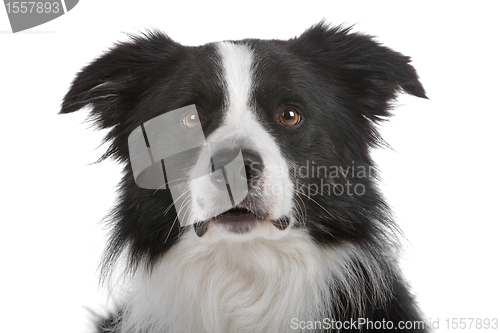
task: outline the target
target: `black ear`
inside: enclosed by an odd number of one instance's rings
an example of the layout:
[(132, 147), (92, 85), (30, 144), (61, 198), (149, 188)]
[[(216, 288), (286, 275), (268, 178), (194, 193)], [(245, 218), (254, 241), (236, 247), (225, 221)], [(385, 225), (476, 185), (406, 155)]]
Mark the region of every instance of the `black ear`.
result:
[(60, 114), (74, 112), (86, 106), (91, 108), (89, 117), (100, 129), (112, 128), (104, 140), (113, 142), (104, 157), (113, 156), (120, 158), (115, 154), (124, 147), (119, 147), (119, 142), (127, 142), (119, 137), (129, 120), (128, 114), (138, 103), (146, 91), (161, 77), (159, 73), (167, 74), (171, 63), (177, 59), (183, 47), (173, 41), (163, 33), (157, 31), (138, 36), (131, 36), (129, 41), (117, 44), (113, 48), (81, 70), (73, 81), (70, 89), (65, 96), (61, 107)]
[(355, 103), (354, 107), (361, 108), (370, 119), (377, 120), (388, 115), (389, 103), (401, 89), (408, 94), (423, 98), (427, 98), (423, 87), (414, 68), (410, 64), (410, 58), (381, 45), (370, 36), (350, 32), (351, 28), (335, 27), (331, 28), (321, 22), (307, 31), (294, 41), (294, 47), (313, 63), (320, 64), (319, 68), (323, 68), (323, 75), (328, 77), (328, 82), (339, 87), (348, 97), (350, 103)]

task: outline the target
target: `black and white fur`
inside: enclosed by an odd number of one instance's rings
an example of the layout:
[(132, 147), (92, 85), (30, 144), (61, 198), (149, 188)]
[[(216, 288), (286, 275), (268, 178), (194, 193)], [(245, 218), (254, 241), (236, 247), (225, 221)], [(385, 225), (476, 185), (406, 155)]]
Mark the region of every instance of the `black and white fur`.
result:
[[(90, 117), (100, 129), (110, 129), (105, 139), (111, 144), (104, 157), (112, 157), (125, 165), (119, 200), (110, 217), (113, 228), (103, 265), (103, 275), (113, 281), (117, 309), (112, 315), (98, 322), (97, 332), (212, 332), (295, 332), (291, 320), (308, 321), (366, 319), (373, 321), (420, 321), (421, 315), (397, 266), (397, 229), (392, 223), (388, 209), (375, 184), (374, 165), (369, 155), (370, 149), (381, 143), (376, 127), (377, 122), (389, 116), (390, 103), (400, 90), (425, 99), (425, 93), (408, 58), (377, 43), (371, 37), (351, 32), (351, 28), (333, 27), (320, 24), (287, 41), (254, 39), (213, 43), (197, 47), (184, 47), (159, 32), (151, 32), (117, 45), (86, 67), (78, 74), (64, 100), (61, 113), (69, 113), (90, 105)], [(141, 189), (135, 184), (128, 155), (127, 138), (133, 129), (158, 115), (194, 103), (203, 117), (203, 130), (208, 142), (227, 142), (260, 155), (264, 167), (259, 186), (241, 205), (259, 218), (248, 230), (236, 231), (227, 223), (212, 223), (200, 238), (192, 225), (181, 227), (178, 222), (169, 191)], [(192, 180), (186, 210), (192, 223), (204, 220), (217, 199), (217, 193), (207, 182)], [(313, 184), (363, 184), (363, 195), (312, 195), (302, 190)], [(342, 170), (371, 169), (370, 176), (347, 173), (337, 178), (302, 176), (293, 171), (307, 165), (334, 167)], [(291, 107), (303, 117), (298, 126), (285, 126), (277, 120), (283, 107)], [(283, 218), (289, 225), (282, 231), (269, 222)], [(302, 331), (330, 331), (319, 327)]]

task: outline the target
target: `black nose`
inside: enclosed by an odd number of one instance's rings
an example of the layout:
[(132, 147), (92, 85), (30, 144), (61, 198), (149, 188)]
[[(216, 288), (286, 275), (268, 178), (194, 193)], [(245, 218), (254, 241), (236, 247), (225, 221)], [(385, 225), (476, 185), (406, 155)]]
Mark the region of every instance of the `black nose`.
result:
[(242, 156), (243, 156), (245, 173), (247, 180), (249, 184), (253, 181), (258, 180), (262, 174), (263, 170), (263, 165), (262, 160), (260, 156), (254, 152), (250, 151), (243, 151)]
[[(241, 150), (244, 166), (239, 172), (241, 176), (246, 178), (248, 185), (254, 184), (261, 177), (263, 169), (263, 164), (260, 155), (250, 150)], [(224, 149), (213, 153), (210, 163), (210, 172), (213, 172), (225, 166), (234, 160), (240, 152), (240, 149)], [(216, 174), (212, 174), (213, 179), (218, 182), (224, 182), (223, 176), (220, 173)]]

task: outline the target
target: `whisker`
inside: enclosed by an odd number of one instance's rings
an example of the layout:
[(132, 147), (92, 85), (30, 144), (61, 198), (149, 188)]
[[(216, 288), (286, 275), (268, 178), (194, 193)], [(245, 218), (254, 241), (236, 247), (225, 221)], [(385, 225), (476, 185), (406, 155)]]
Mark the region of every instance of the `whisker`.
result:
[[(186, 209), (184, 209), (184, 214), (182, 219), (184, 222), (187, 213), (191, 210), (191, 206), (188, 204), (193, 201), (192, 200), (190, 197), (189, 200), (185, 203), (183, 207), (181, 207), (181, 211), (182, 211), (183, 208), (186, 207)], [(179, 214), (180, 215), (181, 212)]]
[(189, 193), (190, 192), (186, 191), (183, 193), (170, 204), (169, 205), (165, 211), (164, 214), (164, 217), (168, 212), (175, 204), (175, 203), (185, 195)]
[[(303, 217), (303, 225), (305, 226), (307, 219), (307, 211), (305, 203), (302, 198), (303, 197), (297, 196), (293, 198), (296, 199), (294, 200), (300, 199), (300, 200), (302, 204), (303, 210), (301, 208), (301, 212)], [(302, 205), (298, 205), (299, 207)], [(295, 191), (297, 191), (296, 189)]]
[(305, 226), (306, 222), (305, 216), (305, 212), (302, 208), (300, 204), (296, 198), (295, 197), (292, 199), (295, 204), (294, 207), (294, 214), (296, 219), (299, 223), (299, 225), (301, 225)]
[(183, 208), (184, 208), (186, 204), (186, 200), (188, 200), (188, 203), (192, 201), (191, 200), (189, 196), (185, 198), (184, 199), (182, 203), (181, 202), (181, 207), (179, 208), (179, 212), (177, 212), (176, 218), (175, 218), (173, 223), (176, 223), (174, 222), (179, 221), (179, 225), (180, 223), (179, 218), (179, 214), (181, 213)]
[[(316, 204), (325, 211), (328, 215), (334, 219), (336, 218), (328, 211), (328, 210), (315, 200), (310, 197), (311, 196), (304, 194), (306, 193), (300, 192), (302, 191), (295, 190), (296, 192), (304, 196)], [(320, 194), (318, 195), (325, 197), (324, 195)]]
[[(166, 237), (164, 243), (166, 243), (172, 231), (178, 216), (181, 213), (179, 212), (171, 226), (169, 232)], [(179, 222), (179, 232), (181, 229), (180, 223), (181, 224), (180, 222)], [(192, 200), (190, 199), (189, 199), (188, 203)], [(182, 208), (185, 206), (182, 206), (181, 209), (182, 211)]]

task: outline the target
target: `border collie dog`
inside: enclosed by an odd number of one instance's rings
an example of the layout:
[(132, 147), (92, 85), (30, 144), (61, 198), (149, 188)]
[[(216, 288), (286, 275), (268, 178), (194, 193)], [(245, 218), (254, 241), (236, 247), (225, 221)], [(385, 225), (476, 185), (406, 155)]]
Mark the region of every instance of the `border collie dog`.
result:
[(116, 309), (96, 322), (97, 332), (174, 332), (213, 333), (236, 332), (364, 332), (377, 331), (426, 332), (418, 307), (397, 265), (399, 231), (392, 221), (390, 212), (376, 185), (377, 174), (369, 151), (383, 144), (376, 125), (390, 116), (391, 103), (400, 91), (426, 99), (425, 92), (408, 57), (379, 44), (373, 38), (340, 26), (332, 27), (320, 22), (297, 37), (286, 41), (252, 39), (218, 42), (195, 47), (183, 46), (156, 30), (118, 44), (84, 68), (76, 77), (63, 101), (61, 113), (71, 113), (88, 105), (91, 119), (100, 129), (107, 129), (108, 150), (103, 157), (116, 159), (124, 168), (117, 204), (110, 214), (111, 233), (102, 264), (103, 277), (111, 284)]

